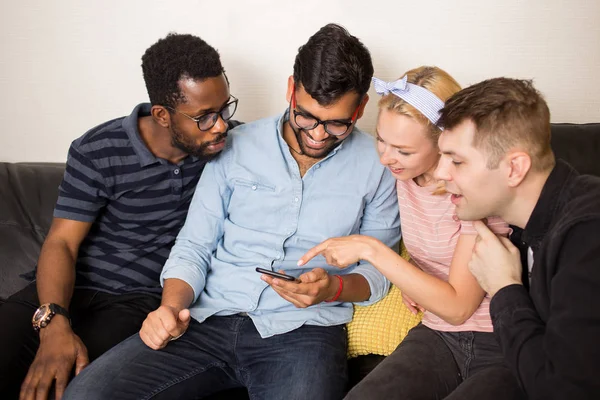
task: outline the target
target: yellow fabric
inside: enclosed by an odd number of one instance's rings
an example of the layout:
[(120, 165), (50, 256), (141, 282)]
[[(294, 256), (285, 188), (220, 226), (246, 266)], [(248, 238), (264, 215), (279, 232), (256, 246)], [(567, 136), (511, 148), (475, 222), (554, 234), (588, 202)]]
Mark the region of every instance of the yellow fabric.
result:
[[(403, 302), (400, 290), (393, 284), (388, 294), (381, 301), (369, 306), (354, 306), (354, 316), (352, 321), (347, 324), (348, 340), (348, 358), (369, 354), (376, 354), (386, 356), (392, 353), (407, 334), (409, 330), (421, 321), (422, 313), (415, 315), (410, 312)], [(408, 260), (409, 256), (405, 248), (401, 242), (401, 256)]]

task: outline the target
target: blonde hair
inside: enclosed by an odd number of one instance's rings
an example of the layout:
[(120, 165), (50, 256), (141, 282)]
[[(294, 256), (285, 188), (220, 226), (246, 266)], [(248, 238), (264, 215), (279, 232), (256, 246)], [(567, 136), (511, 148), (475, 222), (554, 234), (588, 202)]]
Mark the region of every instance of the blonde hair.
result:
[[(454, 94), (461, 90), (460, 85), (446, 71), (434, 66), (423, 66), (410, 70), (400, 77), (401, 79), (407, 75), (407, 82), (420, 86), (426, 89), (437, 96), (440, 100), (445, 101)], [(407, 116), (426, 126), (429, 134), (429, 138), (437, 145), (437, 140), (441, 132), (440, 128), (430, 122), (422, 113), (402, 99), (392, 93), (389, 93), (380, 99), (378, 105), (380, 109), (385, 109), (403, 115)]]

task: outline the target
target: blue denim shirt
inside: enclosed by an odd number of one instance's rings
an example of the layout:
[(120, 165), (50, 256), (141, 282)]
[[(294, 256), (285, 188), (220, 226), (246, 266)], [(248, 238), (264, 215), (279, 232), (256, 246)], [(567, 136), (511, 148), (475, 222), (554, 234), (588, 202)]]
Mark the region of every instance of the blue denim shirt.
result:
[(327, 265), (323, 256), (318, 256), (302, 267), (297, 267), (297, 261), (306, 251), (328, 238), (356, 234), (370, 235), (391, 246), (400, 239), (399, 216), (394, 177), (379, 163), (372, 137), (356, 128), (348, 138), (325, 158), (316, 163), (301, 178), (299, 168), (282, 136), (284, 114), (239, 126), (232, 130), (226, 148), (216, 159), (207, 164), (198, 184), (185, 222), (161, 274), (161, 283), (170, 278), (178, 278), (188, 283), (194, 290), (194, 302), (190, 309), (192, 317), (201, 322), (213, 315), (229, 315), (247, 311), (262, 338), (291, 331), (305, 324), (325, 326), (342, 324), (352, 320), (353, 304), (340, 302), (322, 303), (301, 309), (283, 299), (261, 279), (254, 267), (281, 269), (296, 276), (320, 266), (333, 274), (357, 273), (363, 275), (370, 285), (371, 297), (361, 304), (370, 304), (380, 300), (387, 292), (390, 282), (370, 264), (364, 263), (342, 270)]

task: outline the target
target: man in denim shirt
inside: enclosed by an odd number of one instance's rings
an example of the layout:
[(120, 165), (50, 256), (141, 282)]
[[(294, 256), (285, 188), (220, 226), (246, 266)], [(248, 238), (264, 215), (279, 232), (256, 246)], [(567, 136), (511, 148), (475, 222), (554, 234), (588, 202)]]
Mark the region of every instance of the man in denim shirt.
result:
[[(507, 362), (530, 399), (600, 399), (600, 383), (598, 376), (600, 369), (600, 281), (600, 178), (580, 175), (564, 161), (555, 159), (550, 144), (550, 114), (545, 101), (529, 81), (498, 78), (479, 83), (456, 94), (447, 101), (440, 118), (445, 129), (438, 142), (443, 155), (437, 173), (453, 196), (459, 219), (476, 220), (491, 215), (498, 215), (513, 226), (514, 231), (509, 240), (495, 237), (480, 220), (474, 223), (479, 235), (469, 266), (472, 273), (491, 297), (490, 310), (495, 333)], [(481, 376), (482, 380), (494, 380), (495, 376)], [(474, 391), (471, 398), (482, 397)]]
[[(371, 305), (387, 293), (389, 282), (371, 265), (360, 263), (341, 274), (321, 258), (299, 267), (296, 262), (306, 251), (327, 238), (359, 233), (375, 237), (392, 246), (399, 238), (399, 220), (394, 178), (378, 161), (371, 137), (354, 127), (362, 115), (373, 70), (370, 54), (361, 42), (337, 24), (323, 26), (297, 53), (293, 76), (288, 80), (287, 100), (291, 106), (283, 115), (250, 123), (233, 130), (223, 155), (207, 165), (198, 185), (185, 223), (161, 275), (164, 288), (161, 308), (149, 314), (140, 332), (82, 372), (68, 389), (66, 398), (200, 398), (231, 387), (246, 387), (252, 399), (341, 399), (346, 385), (346, 332), (343, 325), (352, 319), (352, 301)], [(298, 279), (291, 283), (257, 273), (255, 267), (281, 271)]]

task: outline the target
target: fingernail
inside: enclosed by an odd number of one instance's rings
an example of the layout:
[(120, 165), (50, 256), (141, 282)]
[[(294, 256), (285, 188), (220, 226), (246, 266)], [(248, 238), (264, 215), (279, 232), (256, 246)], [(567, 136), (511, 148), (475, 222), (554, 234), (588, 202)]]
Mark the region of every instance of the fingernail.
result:
[(297, 262), (297, 266), (300, 266), (304, 264), (304, 261), (302, 260), (300, 260)]

